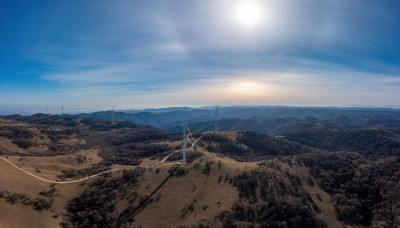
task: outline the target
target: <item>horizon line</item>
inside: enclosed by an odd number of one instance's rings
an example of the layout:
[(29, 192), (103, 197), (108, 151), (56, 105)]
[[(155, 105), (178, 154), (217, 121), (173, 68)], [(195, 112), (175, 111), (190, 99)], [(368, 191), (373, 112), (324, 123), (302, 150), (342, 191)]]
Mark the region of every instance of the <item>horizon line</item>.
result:
[[(239, 107), (237, 108), (246, 107), (258, 108), (267, 107), (279, 107), (286, 108), (284, 107), (297, 108), (348, 108), (381, 109), (390, 109), (395, 110), (400, 109), (400, 105), (367, 105), (355, 104), (353, 105), (325, 105), (327, 106), (321, 105), (219, 105), (220, 108), (226, 108)], [(208, 109), (216, 107), (216, 105), (210, 106), (177, 106), (155, 107), (148, 107), (116, 109), (114, 110), (121, 112), (131, 111), (144, 112), (152, 110), (160, 111), (164, 109)], [(38, 114), (46, 114), (46, 113), (41, 112), (18, 110), (11, 111), (0, 111), (0, 115), (4, 116), (17, 115), (21, 115), (26, 116)], [(107, 110), (103, 109), (99, 109), (95, 110), (76, 110), (68, 111), (64, 110), (64, 114), (74, 115), (79, 114), (84, 114), (100, 112), (104, 112), (111, 111), (111, 109)], [(52, 115), (61, 115), (61, 112), (48, 112), (47, 114)]]

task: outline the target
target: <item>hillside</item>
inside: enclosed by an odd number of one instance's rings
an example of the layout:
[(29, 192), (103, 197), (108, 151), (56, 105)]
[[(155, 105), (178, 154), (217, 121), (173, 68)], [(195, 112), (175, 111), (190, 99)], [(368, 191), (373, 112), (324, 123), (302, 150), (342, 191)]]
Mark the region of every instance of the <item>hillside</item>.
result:
[(359, 153), (369, 158), (381, 158), (395, 156), (400, 156), (400, 128), (370, 128), (372, 129), (354, 130), (349, 130), (347, 131), (335, 129), (307, 130), (285, 134), (285, 138), (292, 141), (300, 143), (304, 145), (329, 151), (350, 151)]
[[(187, 141), (187, 165), (180, 165), (182, 155), (181, 134), (171, 134), (152, 127), (123, 122), (113, 123), (109, 121), (67, 116), (36, 115), (32, 116), (8, 116), (0, 118), (0, 227), (101, 227), (326, 227), (395, 227), (400, 225), (397, 190), (400, 186), (400, 160), (395, 149), (399, 133), (398, 129), (391, 128), (356, 130), (332, 129), (301, 131), (276, 137), (249, 131), (197, 132), (193, 134), (194, 142)], [(393, 145), (391, 152), (385, 153), (389, 145)]]

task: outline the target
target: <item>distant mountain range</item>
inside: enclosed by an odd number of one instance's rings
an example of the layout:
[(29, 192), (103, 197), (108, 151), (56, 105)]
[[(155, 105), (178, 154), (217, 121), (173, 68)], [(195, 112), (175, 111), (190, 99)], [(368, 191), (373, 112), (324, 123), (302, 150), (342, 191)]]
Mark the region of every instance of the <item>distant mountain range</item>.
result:
[[(314, 129), (314, 130), (327, 128), (346, 129), (361, 129), (379, 126), (396, 127), (400, 127), (400, 110), (391, 108), (372, 108), (368, 107), (364, 108), (318, 107), (296, 107), (274, 106), (233, 106), (231, 107), (220, 107), (218, 111), (218, 130), (227, 131), (245, 129), (273, 135), (277, 135), (309, 129)], [(155, 126), (169, 132), (176, 132), (181, 131), (181, 121), (184, 120), (193, 131), (214, 131), (215, 107), (191, 108), (184, 107), (180, 108), (173, 108), (157, 109), (116, 111), (113, 116), (112, 111), (103, 111), (91, 113), (83, 113), (75, 115), (80, 117), (101, 119), (119, 121), (128, 121), (138, 124)]]

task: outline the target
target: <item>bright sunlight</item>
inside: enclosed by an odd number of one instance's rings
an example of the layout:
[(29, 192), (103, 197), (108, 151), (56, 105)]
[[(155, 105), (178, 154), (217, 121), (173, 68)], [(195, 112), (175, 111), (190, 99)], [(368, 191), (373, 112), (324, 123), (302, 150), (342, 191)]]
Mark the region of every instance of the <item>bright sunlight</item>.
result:
[(234, 95), (238, 95), (242, 97), (247, 97), (260, 96), (264, 94), (265, 93), (265, 89), (264, 85), (257, 83), (253, 81), (236, 81), (238, 82), (234, 82), (231, 87), (231, 95), (236, 94)]
[(260, 4), (255, 1), (242, 1), (234, 6), (235, 19), (243, 26), (248, 27), (252, 27), (260, 23), (263, 17), (263, 14), (262, 9)]

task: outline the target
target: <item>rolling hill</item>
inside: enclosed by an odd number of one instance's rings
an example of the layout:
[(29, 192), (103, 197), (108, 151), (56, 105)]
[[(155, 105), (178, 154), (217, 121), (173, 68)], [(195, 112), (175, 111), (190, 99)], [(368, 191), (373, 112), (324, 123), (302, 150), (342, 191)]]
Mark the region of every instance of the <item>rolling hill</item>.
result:
[(0, 116), (0, 223), (2, 227), (250, 227), (393, 227), (400, 226), (398, 190), (400, 186), (400, 160), (398, 156), (399, 130), (395, 128), (380, 128), (356, 130), (321, 124), (314, 127), (315, 118), (305, 118), (297, 125), (286, 124), (287, 128), (293, 127), (297, 129), (281, 136), (273, 136), (245, 130), (214, 132), (194, 132), (194, 142), (187, 141), (188, 165), (180, 164), (182, 153), (182, 134), (168, 133), (154, 127), (137, 124), (68, 116), (34, 115), (30, 116)]

